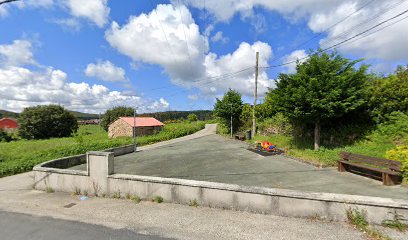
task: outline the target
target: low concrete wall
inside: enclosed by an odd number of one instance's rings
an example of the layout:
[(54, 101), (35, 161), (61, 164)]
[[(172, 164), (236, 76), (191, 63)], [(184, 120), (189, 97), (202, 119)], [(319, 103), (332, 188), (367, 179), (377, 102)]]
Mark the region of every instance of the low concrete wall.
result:
[(34, 168), (35, 188), (43, 190), (50, 187), (57, 191), (72, 192), (79, 189), (93, 195), (105, 195), (110, 196), (120, 194), (123, 198), (126, 194), (137, 195), (143, 199), (150, 199), (157, 195), (163, 197), (165, 202), (187, 204), (195, 200), (199, 205), (214, 207), (240, 210), (284, 216), (299, 217), (317, 217), (332, 220), (342, 221), (346, 219), (346, 210), (351, 208), (366, 211), (368, 222), (379, 224), (384, 220), (392, 219), (396, 213), (408, 220), (408, 201), (384, 198), (325, 193), (316, 193), (302, 192), (290, 190), (243, 186), (228, 184), (179, 179), (118, 174), (114, 174), (114, 152), (88, 152), (87, 157), (87, 171), (78, 171), (46, 168), (40, 165)]

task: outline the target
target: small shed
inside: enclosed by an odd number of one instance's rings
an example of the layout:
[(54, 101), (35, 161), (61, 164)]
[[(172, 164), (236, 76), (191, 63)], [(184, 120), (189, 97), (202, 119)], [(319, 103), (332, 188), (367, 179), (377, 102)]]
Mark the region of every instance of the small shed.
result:
[(136, 126), (134, 126), (134, 117), (121, 117), (109, 125), (108, 132), (108, 136), (111, 138), (126, 136), (130, 137), (133, 136), (133, 131), (136, 127), (136, 135), (138, 136), (145, 135), (151, 135), (162, 130), (164, 124), (156, 119), (152, 117), (136, 117)]
[(7, 131), (14, 131), (17, 127), (18, 129), (18, 124), (16, 120), (11, 118), (4, 118), (0, 119), (0, 129)]

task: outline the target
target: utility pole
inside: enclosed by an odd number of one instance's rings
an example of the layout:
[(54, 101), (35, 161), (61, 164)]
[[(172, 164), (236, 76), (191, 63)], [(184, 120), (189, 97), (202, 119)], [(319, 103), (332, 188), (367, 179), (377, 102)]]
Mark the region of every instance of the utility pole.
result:
[(233, 124), (232, 120), (233, 122), (232, 115), (232, 108), (233, 104), (231, 103), (227, 105), (230, 105), (230, 116), (231, 114), (230, 121), (230, 135), (232, 139), (233, 137), (233, 129), (232, 122)]
[(136, 108), (134, 108), (134, 126), (133, 130), (134, 144), (134, 152), (138, 151), (137, 150), (136, 134), (137, 129), (136, 126)]
[(253, 138), (256, 134), (256, 119), (255, 115), (257, 100), (257, 88), (258, 70), (258, 66), (259, 52), (256, 52), (256, 58), (255, 75), (255, 79), (254, 96), (253, 113), (252, 119), (253, 117), (252, 132), (252, 133)]

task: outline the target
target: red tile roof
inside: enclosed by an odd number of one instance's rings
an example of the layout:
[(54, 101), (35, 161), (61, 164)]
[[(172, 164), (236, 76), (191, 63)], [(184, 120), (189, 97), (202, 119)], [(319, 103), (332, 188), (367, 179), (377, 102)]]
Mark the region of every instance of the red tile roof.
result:
[[(136, 117), (136, 127), (140, 127), (155, 126), (164, 126), (164, 124), (156, 119), (152, 117)], [(132, 117), (120, 117), (120, 119), (124, 121), (130, 125), (130, 126), (134, 127), (134, 118)]]
[(10, 129), (14, 129), (18, 127), (18, 124), (16, 120), (9, 118), (4, 118), (0, 119), (0, 129), (6, 128)]

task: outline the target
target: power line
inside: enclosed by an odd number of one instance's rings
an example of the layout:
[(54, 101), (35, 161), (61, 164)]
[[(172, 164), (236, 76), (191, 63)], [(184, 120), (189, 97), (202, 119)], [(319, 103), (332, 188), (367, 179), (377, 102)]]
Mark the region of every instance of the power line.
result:
[[(350, 14), (346, 16), (346, 17), (335, 23), (326, 28), (322, 31), (316, 35), (302, 43), (291, 49), (292, 51), (306, 44), (320, 36), (324, 34), (323, 33), (328, 31), (330, 29), (345, 21), (355, 14), (357, 13), (375, 1), (376, 0), (371, 0), (367, 2)], [(282, 54), (279, 58), (276, 57), (270, 61), (272, 62), (270, 63), (274, 62), (284, 56)]]
[(15, 2), (16, 1), (20, 1), (18, 0), (3, 0), (5, 1), (1, 1), (0, 4), (1, 5), (7, 3)]
[[(319, 52), (322, 52), (327, 51), (341, 45), (343, 45), (344, 47), (345, 43), (346, 43), (376, 28), (386, 23), (403, 15), (408, 12), (408, 9), (406, 10), (375, 25), (355, 35), (344, 40), (326, 48), (319, 50)], [(261, 67), (259, 68), (270, 68), (283, 66), (295, 63), (300, 60), (302, 60), (310, 57), (312, 55), (310, 54), (306, 56), (293, 61), (286, 62), (281, 64), (271, 66), (267, 66)], [(391, 23), (393, 24), (388, 25), (388, 27), (396, 23), (398, 22)]]

